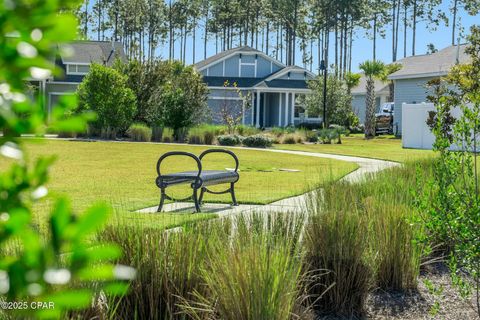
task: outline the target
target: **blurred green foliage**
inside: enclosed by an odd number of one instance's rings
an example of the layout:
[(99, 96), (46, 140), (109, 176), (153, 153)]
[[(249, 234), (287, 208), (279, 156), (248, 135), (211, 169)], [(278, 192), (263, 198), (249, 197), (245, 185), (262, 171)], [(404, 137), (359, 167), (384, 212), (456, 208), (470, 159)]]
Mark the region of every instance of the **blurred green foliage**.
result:
[[(76, 103), (74, 98), (63, 99), (49, 116), (45, 111), (41, 98), (36, 99), (27, 94), (30, 81), (42, 81), (60, 72), (55, 66), (53, 60), (56, 50), (64, 50), (59, 45), (75, 38), (77, 23), (71, 12), (79, 3), (75, 0), (18, 0), (0, 2), (0, 116), (0, 157), (12, 165), (0, 174), (0, 300), (7, 303), (0, 313), (1, 319), (22, 316), (38, 318), (61, 318), (67, 311), (89, 308), (95, 296), (101, 291), (105, 294), (123, 294), (127, 289), (127, 283), (116, 281), (130, 279), (136, 271), (128, 267), (115, 265), (111, 262), (120, 257), (121, 251), (115, 246), (99, 243), (94, 247), (89, 246), (86, 240), (102, 227), (111, 210), (104, 205), (96, 205), (78, 217), (74, 215), (67, 199), (59, 199), (50, 215), (48, 235), (41, 233), (32, 221), (32, 204), (43, 199), (49, 192), (45, 186), (54, 157), (39, 158), (32, 164), (28, 164), (26, 151), (19, 136), (26, 133), (43, 134), (48, 117), (50, 127), (60, 131), (83, 131), (87, 121), (93, 118), (89, 113), (71, 117), (71, 111)], [(43, 302), (53, 303), (53, 308), (33, 308)], [(9, 303), (17, 303), (17, 307), (8, 308)]]

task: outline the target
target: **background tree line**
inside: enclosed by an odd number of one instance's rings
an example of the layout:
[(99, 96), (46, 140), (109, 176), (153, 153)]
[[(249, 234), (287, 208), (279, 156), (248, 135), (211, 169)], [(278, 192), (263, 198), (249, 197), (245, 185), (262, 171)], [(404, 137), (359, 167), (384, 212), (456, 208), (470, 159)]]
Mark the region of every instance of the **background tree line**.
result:
[[(85, 0), (77, 12), (80, 22), (80, 30), (84, 37), (93, 40), (115, 40), (123, 43), (129, 58), (145, 61), (155, 59), (161, 50), (168, 51), (168, 59), (195, 63), (199, 49), (203, 51), (203, 58), (207, 58), (207, 47), (213, 47), (218, 52), (238, 46), (248, 45), (269, 54), (287, 65), (299, 64), (313, 71), (319, 70), (319, 62), (314, 66), (314, 61), (327, 60), (329, 66), (333, 66), (338, 75), (342, 76), (352, 69), (352, 47), (355, 40), (367, 36), (372, 42), (372, 59), (376, 60), (378, 39), (391, 35), (392, 42), (391, 51), (392, 61), (417, 52), (416, 38), (418, 24), (423, 22), (432, 30), (442, 24), (451, 25), (452, 44), (456, 43), (461, 27), (458, 16), (461, 9), (475, 16), (480, 6), (480, 0), (448, 0), (450, 12), (442, 11), (442, 0), (242, 0), (235, 1), (217, 0)], [(203, 48), (197, 45), (203, 41)]]

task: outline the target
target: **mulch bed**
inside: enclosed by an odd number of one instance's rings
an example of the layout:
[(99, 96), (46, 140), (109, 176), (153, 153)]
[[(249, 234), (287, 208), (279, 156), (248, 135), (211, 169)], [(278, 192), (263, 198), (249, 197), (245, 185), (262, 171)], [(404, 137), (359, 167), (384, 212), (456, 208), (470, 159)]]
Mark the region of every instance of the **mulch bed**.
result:
[[(367, 303), (367, 319), (404, 319), (408, 320), (421, 319), (471, 320), (480, 319), (477, 314), (473, 296), (468, 302), (462, 298), (452, 283), (448, 269), (444, 264), (437, 263), (429, 266), (424, 269), (419, 277), (418, 290), (407, 293), (395, 293), (378, 290), (369, 296)], [(441, 288), (441, 293), (437, 294), (432, 294), (425, 284), (426, 280), (430, 281), (436, 288)], [(438, 310), (435, 314), (431, 314), (434, 305), (438, 305)]]

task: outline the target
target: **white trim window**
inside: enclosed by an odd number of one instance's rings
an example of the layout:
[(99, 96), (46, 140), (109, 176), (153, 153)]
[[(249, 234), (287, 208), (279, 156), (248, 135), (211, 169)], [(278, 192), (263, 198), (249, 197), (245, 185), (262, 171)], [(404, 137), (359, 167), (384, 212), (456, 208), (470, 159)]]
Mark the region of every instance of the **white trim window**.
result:
[(90, 64), (86, 63), (78, 63), (74, 64), (66, 64), (66, 74), (69, 75), (86, 75), (90, 70)]
[(298, 94), (295, 96), (294, 109), (294, 119), (296, 120), (311, 119), (319, 119), (319, 114), (309, 114), (307, 109), (306, 108), (306, 95), (304, 94)]

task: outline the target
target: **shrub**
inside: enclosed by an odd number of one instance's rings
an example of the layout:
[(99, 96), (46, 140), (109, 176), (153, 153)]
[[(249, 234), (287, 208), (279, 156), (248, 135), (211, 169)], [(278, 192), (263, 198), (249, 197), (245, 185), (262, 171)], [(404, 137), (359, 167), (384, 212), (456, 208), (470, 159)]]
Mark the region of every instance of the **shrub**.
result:
[(341, 144), (342, 143), (341, 138), (342, 135), (348, 136), (350, 133), (351, 132), (344, 127), (345, 126), (335, 125), (330, 125), (328, 129), (336, 131), (337, 137), (337, 144)]
[(172, 70), (172, 76), (171, 81), (166, 82), (158, 92), (158, 108), (161, 109), (160, 118), (154, 122), (160, 121), (166, 126), (171, 127), (174, 131), (174, 135), (177, 141), (183, 141), (188, 132), (187, 129), (205, 120), (207, 114), (210, 110), (207, 104), (208, 89), (200, 74), (196, 72), (194, 68), (190, 66), (187, 67), (179, 62), (170, 62)]
[(363, 124), (358, 124), (360, 125), (350, 127), (349, 129), (350, 133), (357, 134), (361, 134), (365, 133), (365, 128)]
[(267, 136), (259, 134), (260, 135), (255, 135), (244, 138), (242, 142), (245, 146), (250, 147), (264, 148), (271, 147), (273, 143), (273, 141)]
[(162, 141), (165, 143), (170, 143), (174, 141), (173, 136), (173, 129), (169, 128), (164, 128), (163, 131), (162, 137)]
[(207, 131), (204, 134), (203, 139), (204, 137), (204, 144), (209, 145), (213, 145), (215, 140), (215, 136), (213, 132)]
[(323, 124), (321, 123), (300, 123), (297, 127), (301, 129), (310, 130), (317, 130), (322, 128), (323, 126)]
[(318, 135), (316, 131), (311, 131), (309, 130), (305, 132), (305, 140), (308, 142), (314, 143), (318, 142)]
[(194, 135), (190, 135), (188, 138), (188, 143), (191, 144), (195, 144), (199, 145), (203, 144), (203, 140), (200, 136)]
[(236, 135), (223, 135), (217, 137), (217, 142), (218, 140), (219, 145), (226, 146), (234, 146), (238, 145), (242, 143), (243, 137)]
[(255, 135), (260, 133), (261, 131), (261, 130), (253, 126), (241, 125), (237, 127), (237, 133), (241, 136), (245, 136), (243, 137)]
[(284, 136), (282, 140), (281, 139), (282, 144), (296, 144), (297, 140), (297, 138), (295, 134), (288, 134)]
[(270, 131), (272, 135), (277, 136), (275, 137), (280, 137), (285, 134), (286, 131), (285, 128), (279, 127), (272, 127)]
[(161, 142), (163, 141), (163, 132), (164, 128), (163, 127), (155, 126), (152, 129), (152, 141)]
[(132, 124), (127, 131), (127, 136), (134, 141), (145, 142), (149, 142), (151, 141), (152, 133), (152, 129), (151, 129), (147, 126), (143, 124)]
[(318, 132), (319, 140), (324, 144), (331, 144), (333, 140), (338, 139), (339, 134), (338, 133), (335, 129), (322, 129)]
[(92, 64), (89, 72), (85, 77), (77, 89), (78, 105), (76, 112), (94, 111), (97, 115), (97, 120), (91, 124), (96, 130), (100, 131), (102, 138), (114, 138), (120, 133), (124, 133), (131, 124), (136, 111), (136, 99), (132, 90), (127, 87), (127, 78), (112, 68), (96, 64)]

